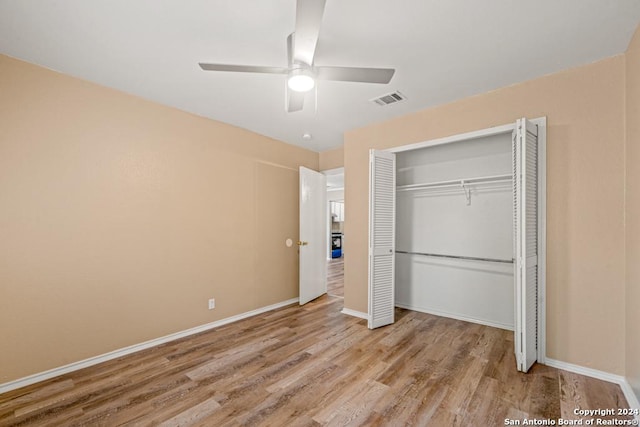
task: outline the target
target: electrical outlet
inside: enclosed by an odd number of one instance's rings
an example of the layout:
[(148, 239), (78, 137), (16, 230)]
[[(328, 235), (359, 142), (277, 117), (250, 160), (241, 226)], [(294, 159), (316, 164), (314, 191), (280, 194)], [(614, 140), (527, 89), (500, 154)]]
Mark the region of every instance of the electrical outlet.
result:
[(208, 300), (208, 309), (211, 310), (215, 308), (215, 299), (213, 298)]

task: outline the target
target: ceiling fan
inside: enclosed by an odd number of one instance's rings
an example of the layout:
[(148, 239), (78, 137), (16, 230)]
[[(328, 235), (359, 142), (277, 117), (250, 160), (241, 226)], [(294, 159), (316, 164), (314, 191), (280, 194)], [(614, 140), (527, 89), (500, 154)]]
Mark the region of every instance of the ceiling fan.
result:
[(314, 66), (314, 57), (326, 0), (297, 0), (295, 31), (287, 37), (288, 68), (277, 67), (203, 63), (198, 63), (204, 71), (215, 71), (278, 74), (287, 74), (286, 111), (291, 112), (300, 111), (303, 107), (305, 93), (314, 88), (316, 80), (326, 80), (385, 84), (389, 82), (394, 74), (395, 70), (386, 68), (370, 68), (352, 67)]

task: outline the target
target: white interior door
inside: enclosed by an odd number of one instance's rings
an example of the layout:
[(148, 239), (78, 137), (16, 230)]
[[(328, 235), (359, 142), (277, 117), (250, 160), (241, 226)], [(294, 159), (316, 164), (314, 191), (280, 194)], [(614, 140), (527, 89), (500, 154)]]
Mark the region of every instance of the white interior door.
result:
[(301, 306), (327, 292), (326, 278), (327, 274), (326, 257), (326, 247), (327, 225), (326, 178), (323, 174), (300, 166), (299, 207), (300, 222), (299, 237), (299, 301)]
[(514, 198), (514, 250), (515, 260), (514, 264), (515, 286), (515, 351), (518, 371), (527, 372), (537, 359), (538, 313), (538, 284), (539, 280), (538, 267), (539, 244), (538, 239), (538, 131), (537, 126), (523, 118), (517, 121), (513, 142)]
[(395, 191), (396, 187), (395, 154), (376, 150), (370, 150), (369, 205), (369, 270), (368, 279), (369, 283), (368, 300), (368, 327), (371, 329), (394, 323), (394, 304), (395, 232)]

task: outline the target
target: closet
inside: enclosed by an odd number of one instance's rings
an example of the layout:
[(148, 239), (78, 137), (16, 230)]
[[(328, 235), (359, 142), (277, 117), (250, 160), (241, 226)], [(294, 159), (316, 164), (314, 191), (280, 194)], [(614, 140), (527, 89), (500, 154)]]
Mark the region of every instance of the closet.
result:
[(523, 119), (511, 124), (385, 151), (371, 150), (370, 174), (369, 257), (369, 327), (373, 328), (392, 323), (395, 306), (515, 331), (514, 344), (519, 370), (526, 372), (536, 359), (544, 359), (544, 313), (544, 148), (546, 119), (530, 121)]
[(395, 306), (513, 330), (514, 326), (513, 229), (511, 166), (511, 134), (500, 134), (467, 141), (456, 142), (397, 153), (396, 158), (396, 242)]

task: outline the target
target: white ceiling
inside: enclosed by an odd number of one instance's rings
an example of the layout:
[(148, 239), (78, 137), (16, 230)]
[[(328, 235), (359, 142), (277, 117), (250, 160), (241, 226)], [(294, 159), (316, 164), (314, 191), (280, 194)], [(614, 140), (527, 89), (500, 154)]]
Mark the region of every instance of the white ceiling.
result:
[[(0, 0), (0, 52), (20, 59), (206, 117), (230, 123), (285, 142), (320, 151), (341, 146), (345, 131), (572, 67), (578, 66), (624, 52), (640, 18), (640, 0), (480, 0), (327, 0), (315, 61), (317, 65), (393, 67), (396, 73), (389, 85), (321, 81), (318, 86), (317, 111), (309, 94), (303, 112), (286, 113), (284, 109), (285, 76), (201, 71), (198, 62), (286, 66), (286, 38), (294, 29), (296, 0)], [(380, 108), (367, 100), (399, 89), (407, 98), (405, 102)], [(307, 132), (313, 135), (309, 142), (301, 137)]]

